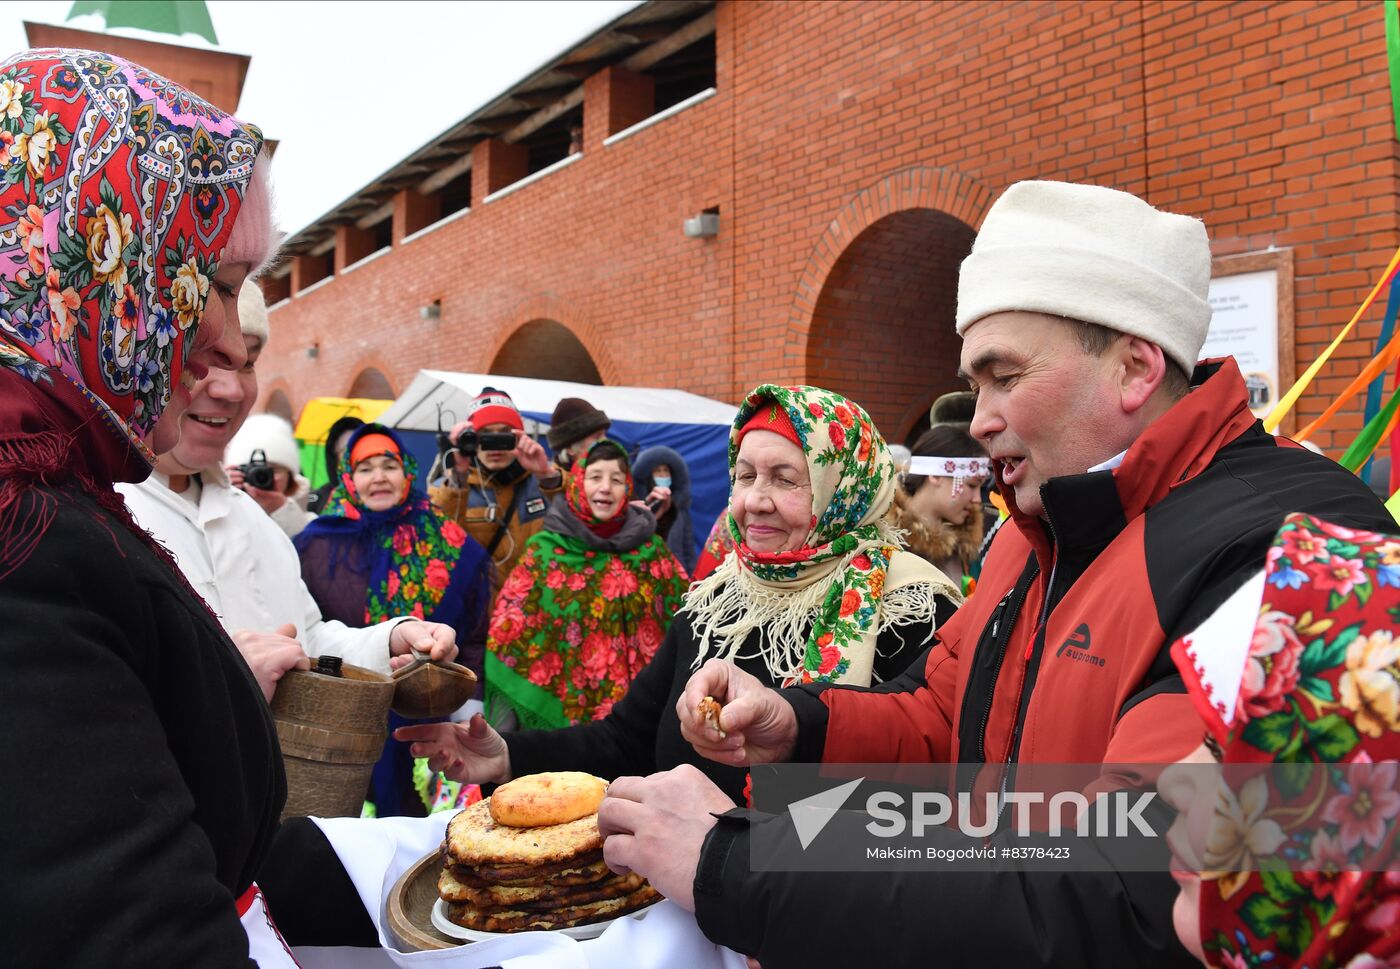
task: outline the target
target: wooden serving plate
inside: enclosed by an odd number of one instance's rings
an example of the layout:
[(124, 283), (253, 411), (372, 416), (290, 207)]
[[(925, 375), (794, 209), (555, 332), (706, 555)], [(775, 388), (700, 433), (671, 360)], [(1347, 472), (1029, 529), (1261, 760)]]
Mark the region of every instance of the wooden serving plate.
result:
[(431, 910), (438, 897), (437, 882), (442, 865), (441, 849), (435, 849), (408, 869), (392, 887), (387, 904), (387, 916), (388, 928), (403, 946), (405, 951), (421, 951), (447, 949), (471, 943), (446, 936), (434, 927), (431, 920)]

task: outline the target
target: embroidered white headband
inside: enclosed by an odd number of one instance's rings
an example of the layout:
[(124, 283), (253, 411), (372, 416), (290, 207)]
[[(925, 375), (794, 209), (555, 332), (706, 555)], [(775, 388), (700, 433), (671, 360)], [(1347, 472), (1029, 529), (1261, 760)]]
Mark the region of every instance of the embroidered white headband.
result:
[(933, 477), (951, 477), (953, 481), (952, 496), (956, 497), (961, 491), (964, 479), (971, 477), (987, 477), (990, 473), (990, 459), (983, 457), (914, 456), (910, 462), (908, 474)]

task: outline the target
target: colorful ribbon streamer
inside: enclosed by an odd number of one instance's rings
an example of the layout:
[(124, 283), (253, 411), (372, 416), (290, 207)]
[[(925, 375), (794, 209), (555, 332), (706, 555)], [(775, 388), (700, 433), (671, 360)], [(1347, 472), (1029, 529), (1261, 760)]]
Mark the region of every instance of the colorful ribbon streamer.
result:
[[(1380, 292), (1394, 277), (1400, 266), (1400, 249), (1396, 250), (1385, 271), (1351, 319), (1332, 342), (1285, 394), (1264, 422), (1265, 429), (1274, 434), (1284, 416), (1293, 408), (1299, 398), (1372, 304)], [(1358, 377), (1329, 408), (1298, 435), (1299, 439), (1304, 439), (1328, 421), (1360, 388), (1370, 382), (1380, 372), (1386, 369), (1396, 353), (1400, 353), (1400, 340), (1393, 339), (1382, 353), (1389, 356), (1385, 363), (1378, 366), (1379, 356), (1371, 362), (1363, 372), (1364, 379)]]
[(1400, 137), (1400, 0), (1390, 0), (1384, 6), (1388, 67), (1391, 90), (1393, 120), (1396, 127), (1397, 137)]
[[(1265, 428), (1272, 433), (1276, 432), (1283, 418), (1295, 405), (1299, 398), (1374, 301), (1381, 289), (1394, 278), (1400, 259), (1400, 250), (1396, 251), (1385, 272), (1347, 325), (1286, 393), (1264, 421)], [(1400, 349), (1392, 335), (1383, 348), (1378, 345), (1377, 354), (1363, 372), (1322, 415), (1297, 434), (1298, 439), (1306, 439), (1334, 416), (1357, 391), (1360, 387), (1370, 383), (1393, 362)], [(1400, 0), (1387, 0), (1384, 9), (1388, 70), (1391, 91), (1393, 123), (1400, 138)], [(1369, 420), (1363, 434), (1370, 428)]]
[(1396, 388), (1383, 409), (1370, 420), (1342, 456), (1339, 462), (1350, 471), (1355, 472), (1367, 461), (1388, 433), (1398, 410), (1400, 410), (1400, 388)]
[[(1400, 286), (1396, 281), (1392, 281), (1382, 327), (1376, 343), (1375, 353), (1379, 355), (1390, 341), (1393, 335), (1397, 316), (1400, 316)], [(1384, 382), (1379, 376), (1368, 386), (1362, 426), (1369, 426), (1381, 409), (1381, 404), (1384, 388)], [(1360, 473), (1362, 478), (1369, 483), (1373, 469), (1369, 455), (1365, 465)], [(1377, 448), (1381, 439), (1377, 438)], [(1400, 385), (1399, 381), (1394, 386)]]

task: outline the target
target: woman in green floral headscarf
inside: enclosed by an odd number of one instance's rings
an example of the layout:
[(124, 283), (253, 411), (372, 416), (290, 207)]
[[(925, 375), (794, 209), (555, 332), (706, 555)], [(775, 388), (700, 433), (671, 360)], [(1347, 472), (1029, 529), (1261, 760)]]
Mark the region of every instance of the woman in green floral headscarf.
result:
[[(763, 385), (749, 395), (731, 434), (730, 457), (734, 486), (726, 525), (734, 550), (714, 572), (691, 590), (686, 603), (701, 640), (694, 668), (710, 657), (733, 660), (756, 648), (775, 683), (793, 684), (817, 681), (869, 685), (872, 681), (880, 633), (891, 626), (932, 620), (938, 594), (960, 603), (961, 595), (943, 575), (908, 553), (884, 517), (894, 498), (894, 468), (887, 447), (868, 415), (856, 403), (819, 388)], [(752, 632), (763, 628), (762, 644), (748, 646)], [(810, 521), (801, 518), (810, 499)], [(784, 504), (793, 508), (785, 523)]]
[(533, 536), (498, 596), (489, 631), (485, 684), (488, 709), (493, 722), (508, 721), (507, 706), (523, 726), (557, 727), (605, 716), (657, 650), (679, 606), (689, 578), (656, 531), (656, 519), (646, 507), (627, 503), (633, 486), (627, 456), (618, 445), (605, 439), (594, 444), (566, 477), (564, 495), (548, 510), (542, 531)]
[[(727, 658), (768, 686), (790, 681), (829, 680), (865, 685), (903, 673), (932, 641), (934, 629), (962, 600), (958, 592), (936, 567), (902, 549), (900, 539), (883, 520), (892, 502), (893, 465), (884, 441), (863, 409), (840, 395), (815, 388), (764, 386), (750, 394), (732, 428), (730, 453), (732, 492), (725, 523), (736, 548), (715, 574), (693, 586), (655, 655), (603, 718), (564, 729), (497, 733), (482, 721), (406, 728), (397, 736), (415, 742), (414, 753), (455, 779), (486, 783), (549, 770), (584, 770), (606, 778), (648, 774), (686, 764), (695, 765), (732, 799), (743, 799), (747, 771), (701, 756), (682, 735), (676, 707), (694, 668), (709, 657)], [(533, 614), (534, 604), (525, 601), (518, 622)]]

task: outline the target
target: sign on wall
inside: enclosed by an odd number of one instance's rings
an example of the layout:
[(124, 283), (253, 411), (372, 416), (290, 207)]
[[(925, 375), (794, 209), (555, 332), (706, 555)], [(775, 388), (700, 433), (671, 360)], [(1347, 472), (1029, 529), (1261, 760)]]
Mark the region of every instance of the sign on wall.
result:
[[(1295, 379), (1293, 341), (1293, 250), (1276, 250), (1213, 259), (1209, 299), (1214, 314), (1200, 358), (1234, 356), (1247, 384), (1252, 412), (1264, 418)], [(1280, 429), (1285, 434), (1291, 431), (1291, 422)]]

